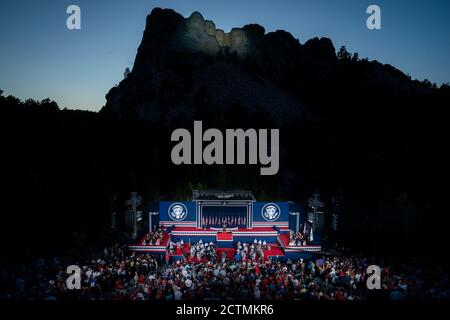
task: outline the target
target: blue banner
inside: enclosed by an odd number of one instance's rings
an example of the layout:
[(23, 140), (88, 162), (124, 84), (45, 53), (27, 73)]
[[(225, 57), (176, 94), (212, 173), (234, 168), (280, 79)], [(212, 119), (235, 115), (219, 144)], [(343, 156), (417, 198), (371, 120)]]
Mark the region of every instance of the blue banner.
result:
[(254, 202), (253, 205), (253, 221), (255, 222), (276, 223), (284, 222), (288, 223), (289, 219), (289, 202)]
[(189, 222), (196, 222), (196, 204), (193, 202), (177, 202), (161, 201), (159, 205), (160, 221), (173, 221), (176, 225), (176, 223)]

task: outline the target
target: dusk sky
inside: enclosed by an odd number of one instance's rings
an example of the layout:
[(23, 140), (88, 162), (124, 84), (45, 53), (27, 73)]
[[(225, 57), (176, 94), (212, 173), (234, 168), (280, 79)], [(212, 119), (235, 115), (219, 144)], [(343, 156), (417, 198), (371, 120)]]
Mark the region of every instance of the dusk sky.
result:
[[(427, 1), (408, 0), (380, 1), (348, 0), (344, 1), (306, 0), (240, 0), (236, 1), (202, 0), (119, 0), (115, 1), (99, 0), (2, 0), (0, 8), (0, 87), (7, 95), (11, 94), (22, 99), (28, 98), (41, 99), (48, 97), (56, 101), (61, 108), (84, 109), (98, 111), (105, 102), (105, 94), (122, 79), (126, 67), (132, 68), (136, 52), (142, 38), (146, 17), (154, 7), (172, 8), (187, 18), (193, 11), (200, 11), (206, 19), (213, 20), (218, 28), (228, 31), (233, 27), (239, 27), (251, 23), (257, 23), (265, 27), (267, 32), (283, 29), (289, 31), (303, 43), (314, 36), (331, 38), (337, 49), (344, 44), (352, 52), (358, 52), (360, 56), (390, 64), (418, 79), (428, 79), (439, 84), (450, 82), (450, 1), (443, 0)], [(380, 5), (382, 12), (382, 29), (370, 31), (366, 26), (366, 8), (372, 4)], [(71, 3), (81, 6), (81, 30), (69, 31), (66, 27), (66, 9)]]

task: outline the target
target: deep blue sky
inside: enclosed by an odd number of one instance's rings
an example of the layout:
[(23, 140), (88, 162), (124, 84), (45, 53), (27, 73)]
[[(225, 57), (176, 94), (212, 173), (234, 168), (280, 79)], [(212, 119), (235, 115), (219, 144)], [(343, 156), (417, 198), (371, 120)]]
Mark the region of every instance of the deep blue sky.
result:
[[(105, 95), (109, 89), (121, 80), (125, 67), (132, 67), (137, 48), (141, 40), (147, 14), (155, 7), (171, 8), (188, 17), (193, 11), (200, 11), (206, 18), (214, 21), (217, 27), (228, 31), (233, 27), (239, 27), (249, 23), (259, 23), (269, 31), (284, 29), (290, 32), (303, 43), (312, 37), (323, 36), (331, 38), (336, 48), (346, 45), (351, 52), (357, 51), (361, 56), (391, 64), (413, 77), (421, 80), (426, 78), (439, 84), (450, 81), (450, 1), (445, 0), (423, 1), (414, 0), (376, 1), (354, 0), (237, 0), (226, 1), (216, 0), (163, 0), (159, 1), (145, 0), (2, 0), (0, 4), (0, 88), (7, 93), (23, 98), (42, 99), (48, 97), (57, 101), (60, 107), (95, 110), (99, 110), (105, 101)], [(382, 10), (382, 31), (369, 31), (366, 27), (366, 8), (371, 4), (378, 4)], [(66, 7), (71, 4), (80, 5), (82, 13), (82, 30), (70, 31), (66, 29)]]

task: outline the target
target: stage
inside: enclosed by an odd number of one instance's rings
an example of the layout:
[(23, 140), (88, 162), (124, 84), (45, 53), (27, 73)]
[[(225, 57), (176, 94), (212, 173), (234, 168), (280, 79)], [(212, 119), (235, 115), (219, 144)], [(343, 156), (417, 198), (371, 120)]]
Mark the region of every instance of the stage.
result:
[[(145, 252), (165, 255), (169, 243), (195, 244), (200, 242), (207, 243), (213, 243), (217, 250), (225, 250), (230, 257), (238, 242), (242, 243), (265, 242), (271, 249), (265, 253), (269, 259), (307, 258), (321, 252), (320, 235), (316, 233), (316, 241), (312, 240), (312, 228), (305, 212), (301, 210), (301, 207), (291, 202), (257, 202), (250, 191), (232, 191), (225, 192), (213, 190), (198, 191), (194, 190), (192, 201), (188, 202), (181, 202), (161, 201), (159, 205), (158, 220), (150, 219), (149, 229), (163, 228), (165, 234), (158, 245), (144, 245), (143, 238), (129, 249), (138, 252)], [(309, 239), (308, 245), (291, 245), (290, 236), (301, 229)]]
[(130, 250), (138, 252), (155, 253), (165, 255), (169, 242), (197, 243), (201, 240), (203, 242), (210, 242), (214, 243), (218, 251), (223, 250), (227, 251), (234, 250), (236, 242), (247, 243), (252, 243), (255, 239), (258, 241), (265, 241), (271, 249), (265, 252), (266, 257), (279, 259), (310, 258), (316, 254), (320, 253), (322, 249), (320, 245), (315, 245), (295, 246), (289, 245), (289, 234), (290, 230), (287, 228), (277, 230), (274, 228), (265, 227), (249, 229), (239, 229), (227, 232), (204, 229), (199, 229), (188, 227), (176, 227), (168, 232), (166, 231), (160, 245), (159, 246), (151, 245), (144, 245), (144, 237), (136, 244), (129, 247)]

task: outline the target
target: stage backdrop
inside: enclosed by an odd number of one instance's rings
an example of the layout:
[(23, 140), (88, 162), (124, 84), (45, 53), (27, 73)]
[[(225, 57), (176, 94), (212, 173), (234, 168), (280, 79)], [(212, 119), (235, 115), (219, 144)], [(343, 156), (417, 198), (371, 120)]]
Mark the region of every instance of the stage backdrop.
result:
[[(289, 227), (289, 202), (254, 202), (252, 206), (252, 227), (270, 227), (274, 226), (281, 227)], [(194, 227), (196, 226), (197, 212), (197, 207), (195, 202), (175, 202), (161, 201), (159, 205), (160, 219), (160, 223), (167, 226), (179, 226)]]
[(161, 225), (172, 226), (172, 225), (177, 226), (196, 227), (196, 202), (175, 202), (161, 201), (159, 205), (160, 221)]
[(289, 227), (289, 202), (254, 202), (253, 205), (253, 227), (266, 226)]

